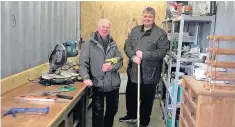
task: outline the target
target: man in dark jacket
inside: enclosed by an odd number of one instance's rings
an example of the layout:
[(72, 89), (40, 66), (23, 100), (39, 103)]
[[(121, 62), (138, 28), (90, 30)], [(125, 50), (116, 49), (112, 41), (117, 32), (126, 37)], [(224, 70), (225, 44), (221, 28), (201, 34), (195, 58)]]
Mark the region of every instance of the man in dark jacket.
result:
[[(121, 80), (120, 79), (119, 70), (122, 66), (122, 56), (115, 42), (110, 34), (110, 29), (111, 25), (108, 19), (101, 19), (98, 23), (97, 31), (95, 33), (93, 37), (92, 37), (86, 42), (82, 48), (80, 56), (80, 63), (79, 72), (82, 78), (84, 83), (89, 87), (93, 86), (92, 109), (92, 123), (93, 127), (113, 127), (113, 121), (114, 117), (117, 112), (118, 108), (119, 94), (119, 89)], [(105, 117), (104, 114), (104, 99), (106, 96), (106, 106)], [(110, 62), (104, 62), (109, 58)], [(113, 60), (112, 63), (112, 58), (117, 60)]]
[(141, 127), (145, 127), (149, 125), (156, 89), (156, 85), (160, 78), (162, 61), (167, 52), (169, 48), (169, 42), (166, 33), (154, 23), (155, 15), (155, 9), (149, 7), (144, 10), (142, 15), (143, 25), (135, 26), (132, 30), (128, 38), (125, 43), (124, 48), (125, 52), (129, 59), (129, 62), (127, 70), (128, 77), (128, 81), (126, 89), (126, 103), (127, 115), (120, 118), (120, 122), (132, 122), (136, 121), (137, 115), (137, 86), (138, 76), (137, 78), (138, 70), (138, 64), (140, 64), (140, 102), (141, 100), (140, 107), (140, 123)]

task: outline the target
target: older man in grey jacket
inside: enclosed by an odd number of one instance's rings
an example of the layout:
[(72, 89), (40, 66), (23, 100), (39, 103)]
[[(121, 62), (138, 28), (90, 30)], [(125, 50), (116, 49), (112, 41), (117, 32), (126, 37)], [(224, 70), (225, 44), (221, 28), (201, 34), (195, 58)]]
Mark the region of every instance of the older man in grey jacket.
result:
[[(119, 70), (122, 66), (122, 56), (114, 40), (110, 34), (110, 30), (111, 24), (109, 20), (105, 19), (101, 19), (98, 23), (97, 31), (95, 33), (84, 45), (82, 48), (80, 56), (80, 65), (79, 72), (82, 78), (84, 83), (89, 87), (93, 86), (92, 109), (92, 123), (93, 127), (113, 127), (113, 121), (114, 117), (117, 112), (118, 108), (119, 94), (119, 89), (121, 80), (120, 79)], [(105, 117), (104, 114), (104, 99), (106, 96), (106, 106)], [(105, 61), (108, 60), (108, 62)]]

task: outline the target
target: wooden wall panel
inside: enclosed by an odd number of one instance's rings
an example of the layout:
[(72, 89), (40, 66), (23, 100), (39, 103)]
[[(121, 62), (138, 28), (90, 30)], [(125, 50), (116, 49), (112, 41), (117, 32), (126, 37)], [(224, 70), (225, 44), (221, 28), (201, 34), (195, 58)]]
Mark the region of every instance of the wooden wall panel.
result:
[(124, 64), (122, 70), (121, 68), (121, 72), (126, 72), (126, 70), (128, 59), (124, 52), (123, 48), (124, 46), (124, 42), (127, 37), (127, 36), (131, 29), (132, 28), (137, 24), (142, 24), (141, 19), (142, 12), (144, 8), (150, 6), (154, 8), (156, 12), (156, 24), (160, 26), (165, 17), (166, 3), (165, 1), (145, 2), (117, 2), (113, 1), (105, 2), (90, 2), (86, 1), (88, 2), (81, 2), (81, 34), (84, 39), (88, 39), (91, 33), (95, 31), (97, 25), (97, 21), (102, 18), (106, 18), (110, 20), (112, 24), (111, 33), (115, 40), (124, 57)]

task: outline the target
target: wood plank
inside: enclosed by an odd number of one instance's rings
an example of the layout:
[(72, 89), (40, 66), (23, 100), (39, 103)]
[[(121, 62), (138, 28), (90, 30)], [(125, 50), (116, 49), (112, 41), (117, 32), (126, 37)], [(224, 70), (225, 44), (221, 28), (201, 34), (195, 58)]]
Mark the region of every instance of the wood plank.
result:
[(214, 88), (217, 89), (230, 90), (235, 90), (235, 85), (231, 84), (215, 84)]
[(196, 109), (196, 105), (189, 97), (185, 90), (183, 88), (183, 93), (187, 99), (190, 103), (193, 108)]
[(186, 105), (181, 106), (183, 107), (186, 112), (187, 116), (191, 118), (190, 119), (193, 125), (195, 126), (195, 121), (193, 117), (191, 116), (191, 112), (190, 111)]
[[(214, 80), (218, 79), (217, 77), (221, 78), (219, 79), (224, 78), (224, 79), (227, 78), (234, 79), (235, 77), (235, 72), (219, 72), (213, 71), (210, 73), (206, 73), (208, 72), (204, 73), (208, 76), (208, 78), (214, 79), (212, 80), (216, 79)], [(235, 84), (223, 84), (215, 83), (214, 86), (215, 84), (214, 88), (216, 89), (231, 90), (235, 90)], [(235, 80), (231, 80), (229, 81), (234, 81)], [(230, 80), (226, 80), (228, 81)]]
[(233, 72), (220, 72), (212, 71), (211, 73), (209, 72), (206, 74), (208, 78), (212, 79), (213, 80), (228, 81), (235, 81), (235, 73)]
[(196, 114), (197, 116), (196, 111), (189, 102), (186, 102), (185, 105), (186, 108), (189, 112), (193, 120), (196, 121)]
[(212, 71), (210, 72), (206, 72), (205, 74), (210, 77), (219, 76), (230, 76), (234, 77), (235, 76), (235, 72), (220, 72), (216, 71)]
[(204, 62), (210, 66), (217, 68), (234, 68), (235, 70), (235, 62), (229, 62), (219, 61), (215, 62), (214, 60), (207, 60)]
[(14, 89), (19, 87), (24, 84), (29, 82), (28, 79), (29, 79), (33, 80), (37, 78), (43, 73), (47, 72), (49, 68), (49, 64), (47, 63), (40, 65), (30, 69), (24, 71), (13, 75), (5, 78), (1, 80), (1, 95), (2, 95)]
[(185, 127), (189, 127), (188, 123), (186, 121), (183, 117), (184, 116), (180, 115), (180, 124), (181, 122), (184, 126)]
[(193, 118), (192, 118), (190, 113), (188, 109), (185, 108), (187, 107), (183, 104), (182, 103), (181, 108), (183, 111), (183, 119), (184, 117), (187, 122), (189, 126), (190, 127), (194, 127), (195, 126), (195, 122)]
[(219, 48), (208, 48), (207, 51), (211, 53), (222, 55), (235, 55), (235, 49), (231, 49)]
[(235, 36), (218, 36), (220, 35), (214, 36), (211, 35), (206, 38), (210, 40), (223, 41), (235, 41)]

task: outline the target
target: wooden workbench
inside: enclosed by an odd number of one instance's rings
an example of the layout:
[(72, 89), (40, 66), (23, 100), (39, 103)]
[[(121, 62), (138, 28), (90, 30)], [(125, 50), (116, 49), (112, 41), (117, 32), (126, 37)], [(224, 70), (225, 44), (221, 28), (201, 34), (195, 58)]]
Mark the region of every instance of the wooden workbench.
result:
[(75, 126), (78, 122), (80, 127), (86, 127), (87, 96), (86, 92), (87, 88), (86, 87), (83, 83), (78, 82), (73, 85), (74, 87), (75, 85), (76, 89), (75, 91), (63, 93), (64, 95), (68, 95), (73, 96), (73, 100), (70, 100), (58, 99), (58, 101), (52, 102), (27, 101), (25, 100), (15, 100), (14, 98), (15, 96), (24, 95), (36, 92), (51, 90), (61, 87), (62, 86), (56, 85), (48, 86), (44, 86), (37, 83), (28, 83), (21, 86), (1, 96), (1, 104), (2, 102), (1, 114), (3, 115), (8, 109), (13, 108), (44, 108), (49, 105), (50, 110), (48, 114), (47, 115), (35, 113), (17, 113), (15, 119), (12, 115), (8, 115), (2, 118), (1, 119), (2, 123), (2, 127), (49, 127), (66, 126), (64, 127), (71, 126)]

